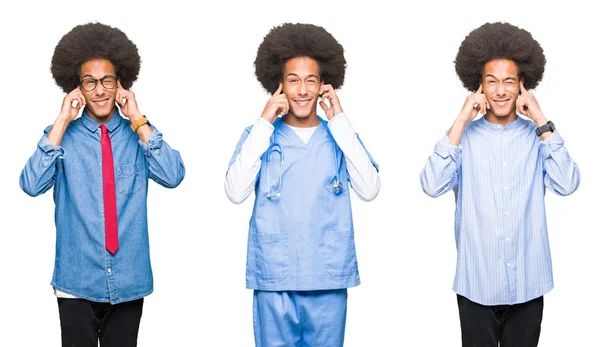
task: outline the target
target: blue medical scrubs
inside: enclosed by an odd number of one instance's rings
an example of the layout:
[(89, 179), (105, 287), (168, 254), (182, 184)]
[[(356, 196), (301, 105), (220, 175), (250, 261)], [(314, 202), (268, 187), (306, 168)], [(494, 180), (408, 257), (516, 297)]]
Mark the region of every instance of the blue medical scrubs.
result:
[[(255, 332), (258, 346), (297, 346), (296, 342), (308, 339), (304, 334), (312, 329), (319, 331), (315, 336), (337, 336), (336, 340), (313, 346), (342, 346), (347, 295), (345, 289), (360, 284), (355, 248), (349, 187), (350, 183), (343, 153), (334, 141), (328, 130), (326, 121), (322, 121), (306, 144), (279, 117), (275, 122), (277, 138), (271, 137), (271, 142), (276, 141), (283, 150), (284, 163), (281, 183), (281, 156), (273, 152), (267, 165), (267, 152), (261, 157), (262, 161), (255, 188), (256, 198), (249, 228), (246, 279), (247, 288), (256, 290), (254, 298)], [(296, 327), (285, 328), (286, 344), (271, 344), (271, 338), (279, 341), (283, 322), (295, 322)], [(250, 131), (250, 127), (244, 131), (232, 158), (230, 166), (238, 154)], [(343, 188), (336, 194), (334, 187), (336, 169)], [(303, 317), (317, 323), (319, 327), (303, 329), (313, 323), (302, 321)], [(267, 192), (277, 192), (280, 187), (280, 197), (267, 198)], [(326, 307), (330, 315), (320, 315), (321, 307)], [(271, 316), (280, 318), (263, 318), (266, 311)], [(373, 165), (378, 166), (369, 154)], [(306, 290), (306, 293), (292, 293)], [(297, 306), (300, 301), (303, 308)]]

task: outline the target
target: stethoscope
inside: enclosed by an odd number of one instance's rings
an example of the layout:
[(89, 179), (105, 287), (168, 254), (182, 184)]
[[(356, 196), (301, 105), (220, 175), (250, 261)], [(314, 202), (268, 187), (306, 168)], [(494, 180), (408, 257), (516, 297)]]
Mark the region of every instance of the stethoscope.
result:
[[(272, 137), (272, 141), (266, 152), (267, 174), (267, 191), (266, 195), (268, 199), (277, 198), (281, 196), (281, 188), (283, 172), (284, 162), (283, 148), (278, 144), (277, 139), (280, 124), (283, 122), (281, 117), (274, 123), (274, 132)], [(317, 116), (321, 122), (325, 127), (328, 134), (331, 139), (334, 154), (336, 171), (333, 186), (333, 193), (338, 194), (343, 190), (343, 185), (339, 178), (339, 170), (338, 153), (336, 149), (336, 144), (328, 126), (321, 117)], [(271, 193), (270, 165), (272, 152), (279, 154), (280, 162), (280, 173), (278, 182), (275, 193)]]

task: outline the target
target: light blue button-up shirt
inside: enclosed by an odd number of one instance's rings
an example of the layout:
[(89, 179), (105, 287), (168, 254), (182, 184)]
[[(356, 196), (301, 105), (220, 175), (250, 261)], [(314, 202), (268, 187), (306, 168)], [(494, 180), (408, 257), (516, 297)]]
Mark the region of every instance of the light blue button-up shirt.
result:
[(579, 186), (580, 176), (578, 167), (570, 157), (559, 133), (555, 130), (544, 142), (536, 135), (534, 123), (519, 117), (505, 126), (490, 123), (483, 117), (468, 124), (462, 136), (459, 146), (451, 145), (447, 136), (439, 141), (420, 176), (422, 188), (430, 196), (437, 197), (453, 189), (456, 199), (455, 224), (455, 234), (457, 249), (457, 265), (453, 289), (456, 293), (482, 305), (516, 304), (525, 302), (546, 294), (553, 288), (552, 266), (547, 231), (544, 198), (546, 188), (562, 196), (572, 194)]
[(162, 134), (153, 127), (153, 131), (147, 143), (141, 142), (137, 134), (131, 130), (129, 120), (122, 118), (118, 110), (105, 125), (109, 131), (113, 155), (117, 195), (116, 199), (119, 237), (119, 248), (114, 256), (105, 250), (105, 235), (100, 134), (100, 123), (93, 120), (84, 112), (82, 116), (69, 124), (59, 147), (54, 147), (45, 137), (52, 127), (47, 128), (34, 153), (21, 173), (20, 182), (21, 188), (31, 196), (40, 195), (54, 186), (56, 237), (56, 255), (52, 286), (61, 291), (91, 301), (117, 303), (134, 300), (150, 294), (154, 288), (150, 262), (147, 219), (147, 199), (148, 177), (164, 187), (173, 188), (181, 182), (185, 174), (185, 169), (179, 153), (162, 140)]

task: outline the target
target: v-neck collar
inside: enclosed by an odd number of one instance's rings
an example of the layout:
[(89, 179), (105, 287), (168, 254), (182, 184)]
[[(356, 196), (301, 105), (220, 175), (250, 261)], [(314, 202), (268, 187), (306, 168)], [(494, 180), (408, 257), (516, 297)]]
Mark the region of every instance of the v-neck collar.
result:
[[(324, 120), (320, 119), (320, 122), (307, 143), (304, 143), (301, 138), (297, 135), (293, 129), (283, 121), (283, 117), (281, 117), (276, 121), (280, 122), (278, 130), (279, 134), (278, 137), (282, 134), (286, 136), (289, 140), (292, 146), (310, 150), (315, 145), (315, 141), (317, 141), (317, 138), (320, 137), (322, 132), (327, 132), (326, 127)], [(276, 140), (279, 142), (279, 139)]]

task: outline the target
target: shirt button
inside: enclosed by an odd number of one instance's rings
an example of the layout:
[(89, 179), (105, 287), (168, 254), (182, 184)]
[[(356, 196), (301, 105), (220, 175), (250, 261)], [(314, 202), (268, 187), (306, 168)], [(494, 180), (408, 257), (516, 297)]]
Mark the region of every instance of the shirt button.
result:
[(113, 272), (112, 271), (111, 268), (108, 268), (107, 271), (109, 273)]
[(508, 216), (510, 214), (507, 212), (505, 212), (505, 215)]
[(509, 189), (508, 188), (506, 185), (504, 188), (505, 191)]
[(504, 160), (503, 165), (506, 166), (507, 164), (506, 160), (505, 162)]
[(511, 263), (508, 263), (507, 266), (510, 267), (512, 266)]
[(506, 238), (506, 240), (505, 238), (506, 242), (510, 242), (510, 238)]

